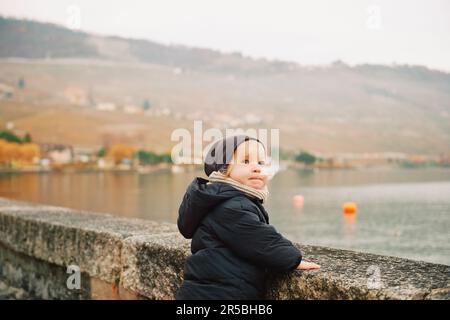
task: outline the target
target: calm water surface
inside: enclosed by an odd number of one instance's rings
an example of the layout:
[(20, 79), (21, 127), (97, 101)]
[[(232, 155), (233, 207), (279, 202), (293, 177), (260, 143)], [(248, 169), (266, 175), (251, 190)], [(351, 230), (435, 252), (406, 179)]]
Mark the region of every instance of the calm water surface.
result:
[[(396, 256), (450, 265), (450, 169), (384, 169), (324, 170), (317, 172), (294, 170), (286, 170), (279, 173), (269, 182), (270, 199), (266, 205), (273, 225), (287, 237), (300, 243), (329, 246)], [(127, 173), (78, 173), (6, 174), (0, 175), (0, 196), (10, 198), (86, 210), (111, 213), (123, 217), (133, 217), (161, 221), (176, 222), (178, 207), (187, 186), (196, 175), (204, 176), (202, 172), (172, 173), (168, 171), (147, 174)], [(341, 204), (348, 201), (357, 202), (359, 212), (353, 217), (347, 217), (342, 214)], [(303, 208), (295, 208), (292, 204), (292, 195), (303, 194), (305, 201)]]

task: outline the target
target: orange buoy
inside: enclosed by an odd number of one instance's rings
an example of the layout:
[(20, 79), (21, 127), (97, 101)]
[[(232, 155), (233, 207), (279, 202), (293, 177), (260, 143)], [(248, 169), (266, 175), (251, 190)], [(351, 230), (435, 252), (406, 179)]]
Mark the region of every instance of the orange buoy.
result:
[(295, 195), (294, 197), (293, 195), (292, 202), (294, 207), (299, 208), (303, 206), (304, 204), (304, 197), (301, 195)]
[(352, 202), (345, 202), (342, 207), (344, 215), (345, 214), (355, 214), (357, 211), (357, 207), (356, 203)]

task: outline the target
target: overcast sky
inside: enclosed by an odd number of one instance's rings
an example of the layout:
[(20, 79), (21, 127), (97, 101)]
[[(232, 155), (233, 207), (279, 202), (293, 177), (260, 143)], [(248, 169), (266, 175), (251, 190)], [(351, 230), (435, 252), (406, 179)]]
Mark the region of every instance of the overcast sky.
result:
[(295, 0), (188, 0), (145, 0), (109, 1), (89, 0), (1, 0), (0, 5), (0, 15), (22, 17), (61, 24), (73, 28), (100, 34), (149, 39), (163, 43), (183, 44), (217, 49), (224, 52), (239, 51), (246, 55), (295, 61), (304, 64), (326, 64), (339, 59), (351, 64), (366, 63), (399, 64), (418, 64), (450, 72), (450, 1), (446, 0), (394, 0), (381, 1), (351, 0), (330, 1), (314, 0), (307, 1)]

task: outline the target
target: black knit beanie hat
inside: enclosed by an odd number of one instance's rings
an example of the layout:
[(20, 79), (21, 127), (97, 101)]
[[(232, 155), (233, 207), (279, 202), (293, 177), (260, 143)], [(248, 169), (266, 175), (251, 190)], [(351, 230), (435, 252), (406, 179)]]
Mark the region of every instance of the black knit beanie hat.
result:
[(264, 146), (261, 141), (256, 138), (251, 137), (246, 135), (236, 135), (221, 139), (214, 143), (208, 152), (205, 159), (204, 170), (208, 177), (213, 171), (225, 171), (230, 163), (234, 153), (237, 147), (242, 143), (246, 141), (253, 140), (259, 142)]

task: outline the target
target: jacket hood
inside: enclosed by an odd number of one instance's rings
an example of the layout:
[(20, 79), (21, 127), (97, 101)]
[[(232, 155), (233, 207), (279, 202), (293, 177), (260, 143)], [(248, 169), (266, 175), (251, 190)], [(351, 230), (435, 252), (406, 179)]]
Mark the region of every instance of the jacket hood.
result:
[(214, 183), (206, 184), (210, 181), (200, 177), (196, 177), (188, 187), (179, 209), (179, 214), (177, 222), (178, 228), (181, 234), (187, 239), (191, 239), (203, 219), (214, 207), (223, 202), (238, 195), (242, 195), (242, 192), (225, 183)]

